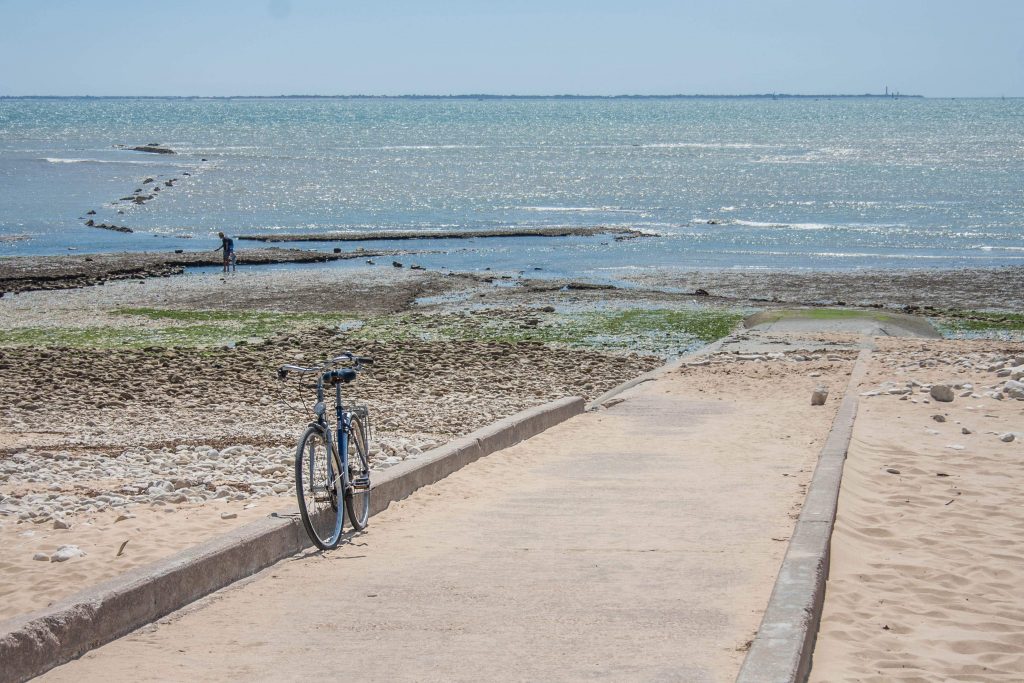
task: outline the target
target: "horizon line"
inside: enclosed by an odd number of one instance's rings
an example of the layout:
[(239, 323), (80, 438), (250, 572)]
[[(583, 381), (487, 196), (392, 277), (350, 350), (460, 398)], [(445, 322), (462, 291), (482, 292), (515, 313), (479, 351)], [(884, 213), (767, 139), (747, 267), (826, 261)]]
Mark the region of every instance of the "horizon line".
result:
[[(0, 94), (0, 99), (720, 99), (815, 98), (869, 98), (892, 99), (908, 98), (925, 99), (925, 95), (896, 93), (796, 93), (767, 92), (763, 93), (719, 94), (700, 93), (688, 94), (681, 93), (669, 94), (622, 94), (608, 95), (564, 93), (560, 94), (501, 94), (479, 93), (451, 94), (297, 94), (251, 95), (246, 94), (218, 95), (94, 95), (87, 94), (67, 95), (10, 95)], [(998, 99), (1004, 95), (986, 96), (947, 96), (934, 99)], [(1010, 96), (1015, 99), (1021, 96)]]

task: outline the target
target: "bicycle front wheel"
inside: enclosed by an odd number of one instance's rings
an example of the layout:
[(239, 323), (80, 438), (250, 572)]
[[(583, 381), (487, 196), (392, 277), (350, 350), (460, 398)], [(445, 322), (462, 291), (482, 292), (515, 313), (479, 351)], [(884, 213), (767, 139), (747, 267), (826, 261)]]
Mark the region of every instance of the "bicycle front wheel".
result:
[(310, 425), (299, 440), (295, 459), (296, 493), (302, 522), (310, 538), (316, 546), (322, 549), (330, 549), (337, 546), (341, 533), (343, 516), (339, 503), (339, 473), (329, 460), (333, 457), (324, 430), (316, 425)]
[(349, 488), (345, 494), (345, 504), (351, 524), (357, 531), (365, 528), (368, 521), (370, 497), (370, 483), (369, 478), (370, 472), (368, 452), (369, 448), (366, 424), (361, 416), (352, 416), (349, 432)]

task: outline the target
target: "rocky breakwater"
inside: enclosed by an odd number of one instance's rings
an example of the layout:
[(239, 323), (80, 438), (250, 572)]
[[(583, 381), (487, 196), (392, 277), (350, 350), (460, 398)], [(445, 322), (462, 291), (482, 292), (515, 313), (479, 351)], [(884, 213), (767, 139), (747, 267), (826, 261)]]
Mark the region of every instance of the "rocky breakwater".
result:
[[(143, 204), (156, 198), (161, 190), (161, 184), (155, 177), (146, 177), (139, 183), (142, 187), (136, 188), (130, 195), (122, 197), (117, 201), (123, 203), (127, 202), (137, 206)], [(121, 144), (113, 146), (118, 149), (166, 155), (175, 155), (175, 151), (156, 143), (145, 145), (130, 146)], [(129, 227), (103, 221), (98, 222), (93, 218), (82, 218), (85, 226), (125, 233), (135, 232)], [(162, 187), (167, 188), (173, 187), (181, 178), (176, 176), (162, 181)], [(96, 216), (97, 212), (94, 208), (86, 212), (86, 216)], [(153, 184), (149, 192), (144, 191), (144, 187)], [(117, 214), (125, 214), (124, 210), (118, 209)], [(189, 172), (182, 172), (181, 176), (189, 176)]]

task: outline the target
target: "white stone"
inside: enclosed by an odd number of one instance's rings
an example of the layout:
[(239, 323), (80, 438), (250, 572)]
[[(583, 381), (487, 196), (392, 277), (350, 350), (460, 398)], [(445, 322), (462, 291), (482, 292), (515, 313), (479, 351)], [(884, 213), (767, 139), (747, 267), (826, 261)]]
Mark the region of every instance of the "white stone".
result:
[(55, 553), (50, 558), (50, 562), (63, 562), (76, 557), (81, 557), (87, 554), (78, 547), (74, 545), (65, 545), (59, 547)]

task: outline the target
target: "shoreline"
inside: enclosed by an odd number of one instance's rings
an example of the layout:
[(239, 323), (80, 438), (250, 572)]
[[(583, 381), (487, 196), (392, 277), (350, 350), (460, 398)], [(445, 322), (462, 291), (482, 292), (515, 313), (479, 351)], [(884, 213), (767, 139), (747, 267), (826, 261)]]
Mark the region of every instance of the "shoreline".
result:
[[(385, 272), (419, 271), (423, 278), (461, 279), (463, 289), (487, 285), (487, 302), (517, 305), (564, 290), (575, 290), (579, 296), (620, 301), (691, 301), (696, 296), (703, 302), (760, 307), (784, 305), (886, 308), (916, 313), (982, 310), (1016, 312), (1024, 310), (1024, 265), (965, 269), (899, 269), (786, 271), (782, 270), (684, 270), (656, 269), (620, 278), (616, 284), (580, 273), (570, 277), (530, 277), (521, 271), (480, 270), (467, 272), (427, 269), (411, 264), (371, 263)], [(80, 289), (111, 281), (168, 277), (184, 273), (187, 267), (219, 267), (223, 262), (214, 251), (183, 251), (177, 252), (134, 252), (0, 257), (0, 296), (40, 290)], [(421, 254), (419, 249), (328, 251), (268, 247), (238, 250), (241, 272), (261, 272), (259, 266), (285, 264), (311, 264)], [(445, 289), (456, 290), (461, 287), (454, 284)]]
[[(71, 289), (100, 285), (107, 281), (173, 276), (182, 274), (188, 267), (222, 266), (223, 260), (211, 250), (197, 251), (176, 250), (175, 252), (132, 252), (77, 254), (53, 256), (16, 256), (0, 257), (0, 295), (42, 290)], [(244, 267), (283, 264), (326, 263), (336, 261), (408, 254), (409, 250), (358, 250), (354, 252), (329, 252), (272, 247), (256, 249), (246, 249), (238, 262)]]

